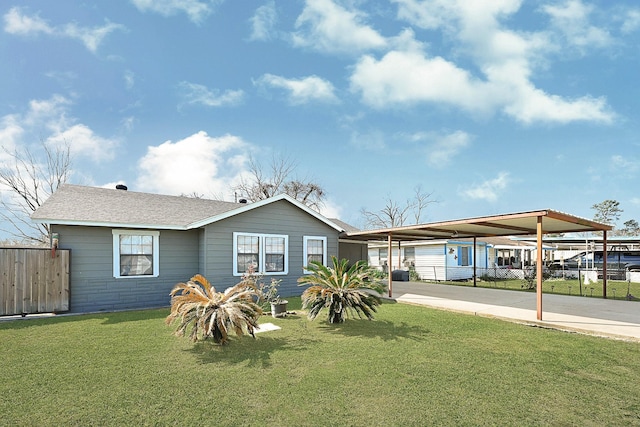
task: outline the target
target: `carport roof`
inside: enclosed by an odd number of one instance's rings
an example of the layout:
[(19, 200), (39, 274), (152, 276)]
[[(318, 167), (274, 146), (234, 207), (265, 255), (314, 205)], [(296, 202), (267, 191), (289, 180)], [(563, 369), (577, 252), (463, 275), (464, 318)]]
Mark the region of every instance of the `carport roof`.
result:
[(346, 238), (353, 240), (371, 241), (387, 239), (390, 234), (393, 241), (409, 241), (439, 239), (506, 236), (529, 235), (537, 235), (537, 219), (542, 216), (542, 228), (544, 234), (578, 232), (601, 231), (611, 231), (612, 226), (549, 209), (540, 210), (471, 218), (398, 227), (363, 231), (355, 231), (346, 233)]

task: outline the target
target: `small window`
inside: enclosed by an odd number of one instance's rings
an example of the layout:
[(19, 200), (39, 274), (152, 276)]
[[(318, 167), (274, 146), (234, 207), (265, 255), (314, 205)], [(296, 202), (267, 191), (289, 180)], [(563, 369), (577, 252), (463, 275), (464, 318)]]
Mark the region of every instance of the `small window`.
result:
[(304, 236), (303, 239), (304, 252), (303, 257), (304, 266), (308, 266), (312, 262), (318, 262), (323, 265), (327, 265), (327, 238), (323, 236)]
[(406, 267), (415, 266), (415, 247), (405, 247), (404, 250), (404, 264)]
[(159, 273), (159, 232), (151, 231), (127, 230), (113, 230), (113, 273), (115, 278), (136, 277), (157, 277)]
[(470, 254), (471, 248), (467, 246), (460, 246), (458, 252), (459, 257), (458, 260), (458, 265), (461, 266), (467, 266), (471, 265), (470, 260)]
[(240, 276), (246, 272), (252, 267), (256, 273), (277, 274), (288, 274), (288, 236), (284, 235), (273, 235), (249, 233), (233, 232), (233, 272), (234, 276)]

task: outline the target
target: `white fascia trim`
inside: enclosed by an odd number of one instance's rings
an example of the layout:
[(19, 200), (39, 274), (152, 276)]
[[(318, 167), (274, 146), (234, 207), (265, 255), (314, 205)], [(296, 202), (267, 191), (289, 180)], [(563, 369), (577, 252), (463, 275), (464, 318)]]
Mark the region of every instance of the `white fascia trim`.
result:
[(126, 229), (142, 229), (165, 230), (188, 230), (188, 227), (181, 225), (169, 225), (147, 224), (114, 223), (108, 222), (80, 221), (74, 220), (34, 220), (34, 222), (41, 223), (45, 223), (55, 225), (66, 225), (79, 226), (100, 227), (117, 228)]

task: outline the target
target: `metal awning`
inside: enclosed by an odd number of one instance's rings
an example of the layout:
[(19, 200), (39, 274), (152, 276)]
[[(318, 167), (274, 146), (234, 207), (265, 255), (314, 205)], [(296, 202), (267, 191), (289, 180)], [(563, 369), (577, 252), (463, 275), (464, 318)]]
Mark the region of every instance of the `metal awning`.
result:
[[(392, 242), (413, 241), (458, 238), (474, 238), (474, 247), (477, 238), (502, 236), (537, 235), (537, 314), (538, 320), (542, 320), (542, 243), (544, 234), (569, 233), (599, 231), (603, 232), (604, 259), (603, 292), (603, 297), (606, 298), (606, 247), (607, 231), (612, 230), (612, 226), (550, 209), (540, 210), (471, 218), (429, 223), (373, 230), (348, 232), (343, 235), (347, 240), (376, 241), (387, 240), (390, 255), (392, 250)], [(392, 279), (389, 273), (389, 297), (392, 291)], [(474, 258), (474, 281), (476, 263)]]
[(398, 241), (421, 240), (459, 238), (533, 235), (537, 235), (537, 218), (544, 217), (543, 234), (552, 234), (576, 232), (607, 231), (613, 228), (609, 225), (552, 210), (542, 210), (454, 220), (382, 229), (352, 232), (346, 234), (347, 239), (368, 241), (375, 240), (385, 240), (390, 232), (393, 236), (393, 240)]

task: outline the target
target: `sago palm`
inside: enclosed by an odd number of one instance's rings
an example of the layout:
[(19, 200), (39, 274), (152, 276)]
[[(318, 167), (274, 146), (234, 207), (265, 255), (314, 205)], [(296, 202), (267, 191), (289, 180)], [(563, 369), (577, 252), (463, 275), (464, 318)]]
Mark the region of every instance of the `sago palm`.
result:
[(371, 290), (381, 295), (385, 288), (381, 283), (371, 280), (371, 272), (365, 261), (359, 261), (350, 266), (348, 260), (344, 259), (339, 261), (336, 257), (332, 257), (333, 268), (328, 267), (319, 262), (312, 261), (305, 269), (312, 272), (298, 279), (299, 285), (312, 285), (302, 293), (303, 309), (309, 309), (308, 318), (314, 320), (323, 308), (328, 308), (328, 320), (331, 324), (344, 322), (346, 317), (355, 314), (360, 318), (365, 317), (369, 320), (373, 319), (373, 313), (377, 311), (376, 307), (381, 303), (380, 297), (372, 293)]
[(191, 324), (190, 340), (196, 341), (200, 338), (211, 337), (216, 343), (227, 344), (231, 332), (241, 335), (247, 333), (255, 337), (253, 332), (258, 326), (258, 319), (262, 312), (261, 308), (254, 302), (257, 298), (257, 290), (254, 281), (245, 279), (236, 285), (222, 292), (217, 292), (207, 279), (201, 275), (195, 275), (186, 283), (178, 283), (171, 292), (171, 312), (166, 319), (167, 324), (173, 323), (177, 318), (180, 322), (175, 334), (182, 337)]

